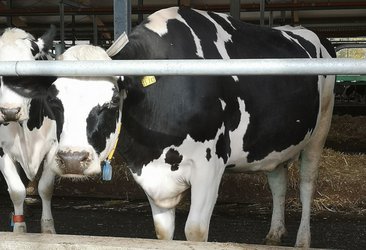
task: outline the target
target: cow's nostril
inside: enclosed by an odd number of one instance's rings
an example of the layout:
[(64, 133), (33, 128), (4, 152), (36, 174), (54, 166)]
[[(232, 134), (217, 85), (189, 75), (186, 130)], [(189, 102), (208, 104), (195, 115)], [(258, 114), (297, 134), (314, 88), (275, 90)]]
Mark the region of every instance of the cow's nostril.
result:
[(80, 157), (80, 161), (84, 162), (89, 160), (89, 153), (84, 151), (83, 152), (79, 152), (81, 153), (79, 157)]
[(57, 154), (58, 159), (60, 167), (63, 170), (64, 174), (83, 174), (84, 171), (88, 166), (90, 154), (86, 151), (59, 151)]
[(18, 107), (16, 108), (0, 108), (0, 112), (2, 113), (4, 120), (9, 121), (15, 121), (19, 118), (18, 115), (21, 109), (22, 108)]

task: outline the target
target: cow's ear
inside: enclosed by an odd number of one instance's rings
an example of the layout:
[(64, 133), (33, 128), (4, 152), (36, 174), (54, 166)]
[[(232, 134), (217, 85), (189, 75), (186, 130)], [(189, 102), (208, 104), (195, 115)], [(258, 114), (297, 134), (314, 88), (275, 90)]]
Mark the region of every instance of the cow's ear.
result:
[(48, 52), (53, 46), (53, 42), (56, 35), (56, 29), (55, 25), (51, 25), (51, 26), (48, 31), (39, 38), (38, 39), (37, 41), (32, 42), (32, 47), (33, 55), (34, 55), (36, 59), (41, 56)]
[(30, 98), (45, 97), (48, 89), (57, 78), (53, 76), (3, 76), (3, 83), (8, 87), (18, 94), (22, 96)]

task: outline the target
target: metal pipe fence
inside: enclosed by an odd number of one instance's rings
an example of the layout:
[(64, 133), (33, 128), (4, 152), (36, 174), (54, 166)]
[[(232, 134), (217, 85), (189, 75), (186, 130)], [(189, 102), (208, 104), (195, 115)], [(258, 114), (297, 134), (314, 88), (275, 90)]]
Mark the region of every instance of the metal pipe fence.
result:
[(234, 75), (330, 75), (336, 74), (359, 75), (366, 74), (366, 60), (332, 58), (334, 59), (234, 59), (226, 60), (218, 59), (196, 60), (124, 60), (102, 61), (0, 61), (0, 75), (39, 75), (43, 76), (47, 75), (58, 76), (110, 76), (133, 75)]

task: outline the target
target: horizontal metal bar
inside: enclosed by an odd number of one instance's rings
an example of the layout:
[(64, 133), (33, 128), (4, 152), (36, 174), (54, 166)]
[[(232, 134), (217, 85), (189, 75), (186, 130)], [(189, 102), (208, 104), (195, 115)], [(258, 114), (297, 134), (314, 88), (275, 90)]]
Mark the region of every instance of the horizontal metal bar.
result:
[(366, 60), (348, 59), (342, 59), (242, 59), (220, 60), (215, 59), (199, 60), (125, 60), (103, 61), (4, 61), (0, 62), (0, 75), (42, 75), (65, 76), (109, 76), (132, 75), (310, 75), (333, 74), (344, 74), (355, 75), (366, 74)]

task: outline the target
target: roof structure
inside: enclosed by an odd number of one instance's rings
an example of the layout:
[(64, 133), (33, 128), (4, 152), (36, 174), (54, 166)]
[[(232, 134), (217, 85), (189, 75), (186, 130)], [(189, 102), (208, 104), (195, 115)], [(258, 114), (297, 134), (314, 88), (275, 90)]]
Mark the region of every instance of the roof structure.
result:
[[(327, 37), (366, 37), (366, 1), (361, 0), (242, 0), (118, 0), (131, 2), (131, 22), (133, 27), (149, 14), (166, 7), (181, 5), (187, 5), (199, 9), (236, 14), (242, 21), (259, 24), (275, 26), (288, 24), (293, 25), (301, 25), (313, 30)], [(65, 41), (88, 41), (101, 45), (108, 44), (113, 40), (114, 20), (114, 0), (27, 0), (0, 0), (0, 29), (12, 26), (20, 27), (33, 34), (40, 35), (52, 24), (60, 28), (62, 22), (64, 26), (63, 35)], [(61, 30), (59, 29), (59, 35), (57, 39), (61, 39)]]

